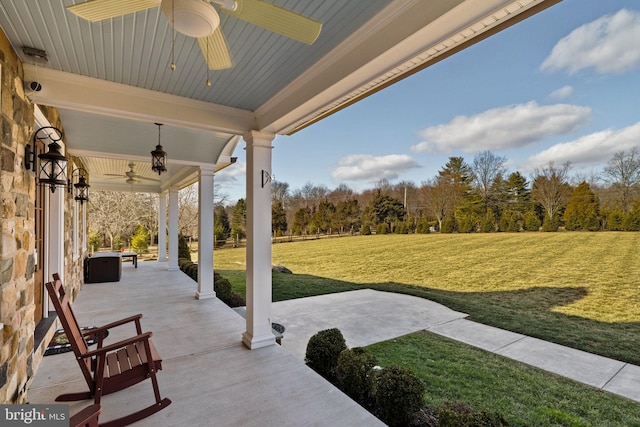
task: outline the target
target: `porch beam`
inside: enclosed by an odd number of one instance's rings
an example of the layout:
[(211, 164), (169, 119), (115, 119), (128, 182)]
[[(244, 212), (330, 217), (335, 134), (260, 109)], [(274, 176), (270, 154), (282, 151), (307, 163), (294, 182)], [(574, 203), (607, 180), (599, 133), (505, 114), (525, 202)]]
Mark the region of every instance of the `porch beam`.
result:
[(254, 127), (254, 114), (250, 111), (234, 108), (150, 90), (36, 66), (31, 64), (24, 64), (25, 81), (38, 81), (42, 86), (41, 90), (30, 95), (33, 101), (39, 104), (116, 117), (151, 122), (159, 122), (164, 124), (234, 134), (243, 134)]
[(272, 333), (271, 320), (272, 287), (271, 264), (271, 158), (272, 142), (275, 136), (271, 133), (253, 131), (242, 136), (246, 143), (246, 162), (247, 232), (246, 267), (246, 330), (243, 334), (242, 343), (251, 350), (275, 344), (275, 337)]

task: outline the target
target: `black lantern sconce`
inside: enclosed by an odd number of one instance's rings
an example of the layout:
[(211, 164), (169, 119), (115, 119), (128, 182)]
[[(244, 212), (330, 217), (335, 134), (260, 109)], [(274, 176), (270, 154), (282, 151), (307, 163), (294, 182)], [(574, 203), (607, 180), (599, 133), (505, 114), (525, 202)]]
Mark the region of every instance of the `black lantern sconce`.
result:
[[(68, 184), (67, 173), (68, 160), (60, 151), (61, 145), (57, 143), (63, 139), (63, 133), (58, 128), (51, 126), (46, 126), (38, 129), (34, 134), (32, 143), (32, 147), (28, 146), (25, 147), (25, 158), (24, 162), (26, 170), (30, 169), (35, 172), (36, 170), (36, 163), (38, 163), (37, 183), (41, 185), (49, 185), (52, 193), (54, 192), (57, 186), (64, 187)], [(48, 152), (37, 155), (40, 162), (36, 162), (37, 144), (37, 140), (42, 141), (49, 140)]]
[(167, 154), (164, 150), (160, 142), (160, 131), (162, 124), (158, 123), (154, 123), (158, 126), (158, 144), (155, 149), (156, 150), (151, 151), (152, 159), (152, 170), (156, 172), (160, 175), (163, 172), (167, 172), (166, 165)]
[[(68, 182), (67, 187), (69, 193), (71, 193), (73, 188), (75, 188), (74, 200), (79, 201), (81, 205), (86, 201), (89, 202), (89, 189), (90, 185), (86, 181), (87, 171), (83, 168), (77, 168), (71, 173), (71, 178)], [(72, 183), (73, 177), (77, 175), (78, 177), (78, 183)]]

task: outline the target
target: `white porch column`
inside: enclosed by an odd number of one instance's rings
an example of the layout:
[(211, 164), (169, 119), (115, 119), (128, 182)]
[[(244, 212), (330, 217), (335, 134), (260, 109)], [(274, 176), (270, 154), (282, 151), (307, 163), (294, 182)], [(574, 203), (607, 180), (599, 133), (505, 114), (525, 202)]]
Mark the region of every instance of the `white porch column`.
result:
[(167, 260), (166, 248), (167, 214), (167, 197), (166, 193), (160, 193), (159, 196), (158, 223), (158, 262), (166, 262)]
[(246, 184), (247, 210), (246, 286), (246, 330), (243, 334), (242, 343), (250, 349), (259, 348), (275, 344), (275, 337), (272, 333), (271, 320), (272, 287), (271, 258), (271, 152), (272, 148), (271, 143), (276, 135), (268, 133), (254, 131), (243, 136), (246, 143), (246, 157), (247, 161)]
[(178, 257), (178, 189), (172, 187), (169, 191), (169, 262), (168, 271), (179, 270)]
[(198, 204), (199, 225), (198, 238), (198, 280), (196, 298), (201, 299), (214, 298), (216, 295), (214, 289), (213, 258), (214, 254), (213, 248), (214, 236), (214, 168), (205, 168), (201, 167), (199, 173), (199, 182), (198, 187), (199, 191)]

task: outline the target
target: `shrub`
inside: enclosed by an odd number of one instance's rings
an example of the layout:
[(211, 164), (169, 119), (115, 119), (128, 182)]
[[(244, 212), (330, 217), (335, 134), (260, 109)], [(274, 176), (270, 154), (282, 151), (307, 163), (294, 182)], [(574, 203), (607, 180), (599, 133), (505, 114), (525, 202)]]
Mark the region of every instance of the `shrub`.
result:
[(231, 301), (232, 289), (231, 284), (229, 280), (221, 276), (220, 276), (216, 280), (214, 272), (214, 290), (216, 293), (216, 295), (219, 299), (227, 304)]
[(557, 232), (559, 227), (559, 225), (558, 221), (554, 218), (552, 218), (547, 215), (546, 214), (543, 221), (542, 230), (542, 231), (549, 232)]
[(365, 223), (362, 225), (361, 234), (364, 235), (370, 235), (372, 234), (370, 225), (368, 224), (370, 223)]
[(377, 416), (390, 427), (396, 427), (405, 426), (411, 423), (423, 405), (424, 386), (418, 377), (409, 370), (399, 366), (392, 365), (384, 368), (376, 373), (374, 377), (373, 385)]
[(510, 425), (507, 421), (501, 414), (481, 411), (481, 412), (476, 411), (466, 404), (461, 402), (456, 402), (452, 403), (447, 403), (438, 409), (438, 427), (445, 427), (506, 427)]
[(147, 253), (149, 244), (150, 235), (149, 231), (142, 226), (137, 226), (136, 233), (132, 236), (131, 245), (134, 250), (139, 253)]
[(242, 295), (235, 293), (232, 292), (230, 299), (227, 305), (231, 307), (241, 307), (246, 306), (246, 301), (244, 297)]
[(345, 393), (365, 407), (370, 407), (370, 401), (372, 394), (373, 369), (377, 362), (376, 357), (368, 353), (363, 348), (357, 347), (349, 350), (342, 351), (338, 358), (335, 373), (338, 386)]
[(388, 229), (388, 225), (385, 223), (378, 223), (376, 227), (376, 234), (388, 234), (389, 230)]
[(529, 211), (525, 213), (524, 218), (524, 222), (523, 226), (526, 231), (539, 231), (540, 225), (540, 221), (538, 217), (534, 211)]
[(440, 233), (452, 233), (457, 230), (456, 229), (456, 224), (454, 219), (452, 218), (446, 218), (442, 220), (441, 226)]
[(184, 235), (180, 234), (178, 238), (178, 257), (187, 259), (191, 262), (191, 251), (190, 251), (188, 243)]
[(199, 280), (198, 279), (198, 264), (192, 263), (186, 269), (185, 273), (195, 281)]
[(94, 252), (96, 251), (102, 246), (103, 240), (102, 236), (97, 232), (95, 231), (91, 231), (88, 237), (88, 243), (91, 251)]
[(334, 372), (337, 365), (338, 358), (341, 352), (347, 349), (345, 340), (341, 332), (335, 328), (320, 331), (310, 338), (306, 348), (305, 361), (307, 365), (319, 374), (330, 381), (335, 382)]

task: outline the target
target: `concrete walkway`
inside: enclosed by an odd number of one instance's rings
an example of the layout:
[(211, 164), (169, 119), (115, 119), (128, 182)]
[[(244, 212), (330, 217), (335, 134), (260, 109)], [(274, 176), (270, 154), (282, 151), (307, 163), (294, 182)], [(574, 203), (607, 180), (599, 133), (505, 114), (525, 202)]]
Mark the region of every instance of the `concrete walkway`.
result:
[(640, 367), (512, 332), (466, 320), (467, 314), (454, 311), (428, 300), (412, 296), (365, 289), (361, 290), (278, 302), (273, 304), (272, 320), (287, 327), (281, 344), (297, 358), (304, 359), (307, 342), (312, 335), (321, 330), (336, 327), (342, 332), (349, 347), (364, 346), (422, 330), (426, 330), (542, 369), (609, 392), (640, 402)]

